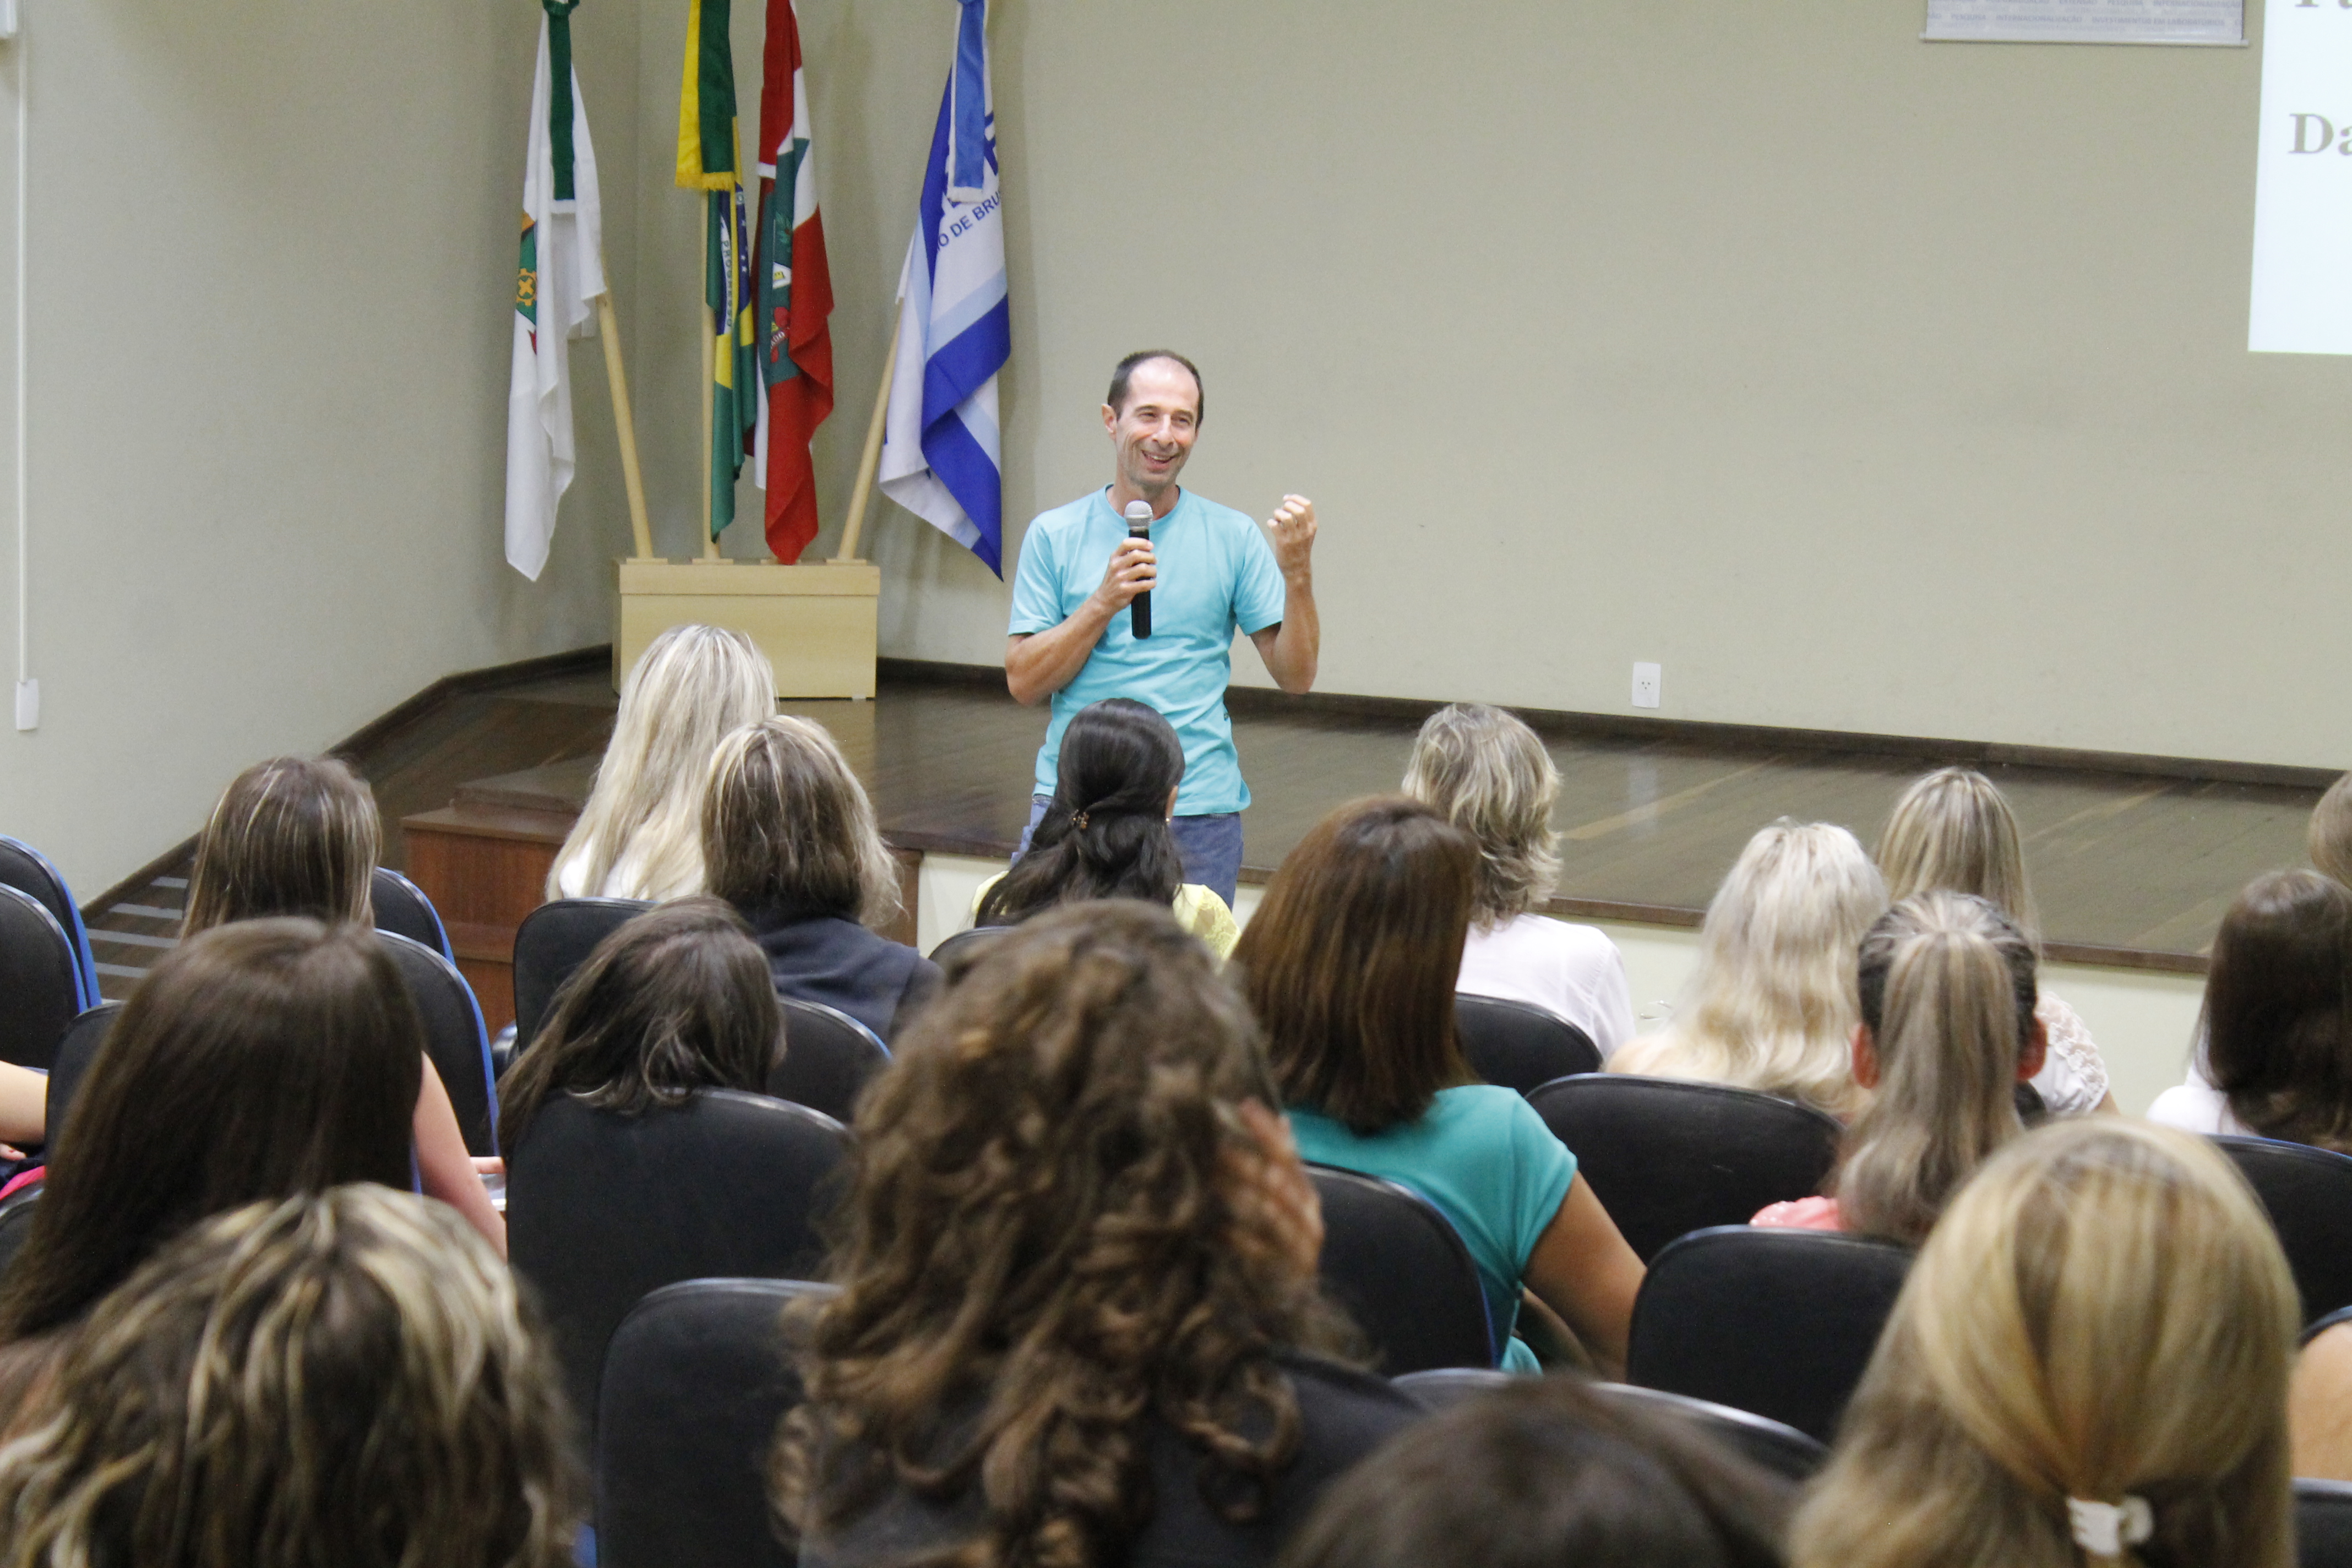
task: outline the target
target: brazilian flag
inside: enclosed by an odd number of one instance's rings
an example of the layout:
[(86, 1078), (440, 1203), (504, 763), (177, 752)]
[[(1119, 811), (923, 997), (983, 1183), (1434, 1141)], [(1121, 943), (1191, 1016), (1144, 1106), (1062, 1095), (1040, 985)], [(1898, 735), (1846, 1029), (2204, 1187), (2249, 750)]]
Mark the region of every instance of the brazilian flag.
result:
[(709, 472), (711, 531), (714, 539), (734, 520), (736, 486), (759, 413), (750, 231), (738, 154), (737, 102), (730, 33), (730, 0), (688, 0), (688, 25), (683, 72), (676, 177), (678, 186), (706, 193), (706, 299), (714, 349)]

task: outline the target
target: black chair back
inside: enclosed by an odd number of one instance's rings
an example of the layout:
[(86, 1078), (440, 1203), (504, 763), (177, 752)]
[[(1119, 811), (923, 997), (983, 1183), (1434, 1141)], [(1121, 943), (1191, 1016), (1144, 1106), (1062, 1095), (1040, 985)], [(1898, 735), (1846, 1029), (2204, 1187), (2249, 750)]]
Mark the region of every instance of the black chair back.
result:
[(764, 1088), (770, 1096), (811, 1108), (847, 1125), (858, 1093), (889, 1062), (889, 1053), (879, 1038), (856, 1019), (830, 1006), (797, 998), (780, 998), (784, 1020), (784, 1055), (771, 1071)]
[[(1810, 1479), (1827, 1460), (1825, 1446), (1780, 1422), (1705, 1400), (1660, 1390), (1622, 1384), (1594, 1383), (1588, 1385), (1595, 1396), (1645, 1414), (1658, 1415), (1694, 1429), (1772, 1474), (1799, 1483)], [(1443, 1411), (1479, 1394), (1521, 1384), (1524, 1378), (1497, 1370), (1447, 1367), (1395, 1377), (1395, 1385), (1433, 1412)]]
[(2352, 1568), (2352, 1483), (2297, 1478), (2294, 1484), (2297, 1568)]
[(1448, 1366), (1493, 1367), (1498, 1358), (1479, 1275), (1460, 1237), (1446, 1217), (1423, 1197), (1399, 1184), (1312, 1163), (1307, 1168), (1321, 1202), (1326, 1234), (1318, 1271), (1328, 1294), (1347, 1310), (1372, 1345), (1375, 1367), (1391, 1375)]
[(2252, 1137), (2221, 1136), (2214, 1140), (2250, 1183), (2269, 1215), (2295, 1280), (2306, 1323), (2352, 1304), (2352, 1157), (2311, 1146)]
[(469, 1152), (476, 1155), (496, 1154), (496, 1089), (484, 1023), (471, 988), (450, 961), (426, 945), (381, 929), (377, 935), (402, 972), (425, 1028), (427, 1053), (446, 1089)]
[(582, 964), (605, 935), (654, 905), (643, 900), (593, 898), (559, 900), (541, 905), (524, 917), (516, 932), (513, 970), (517, 1054), (529, 1047), (559, 986)]
[(67, 936), (74, 952), (79, 985), (79, 1005), (83, 1007), (93, 1005), (100, 1000), (95, 965), (81, 913), (65, 879), (47, 858), (32, 847), (12, 837), (0, 835), (0, 886), (12, 887), (34, 898), (50, 912)]
[(60, 1039), (48, 1080), (45, 1109), (44, 1163), (52, 1166), (58, 1163), (62, 1132), (73, 1099), (124, 1004), (108, 1001), (85, 1011), (74, 1019)]
[(1557, 1079), (1601, 1071), (1601, 1052), (1584, 1031), (1542, 1008), (1518, 1001), (1457, 993), (1454, 1003), (1459, 1044), (1473, 1070), (1486, 1083), (1526, 1093)]
[(1664, 1390), (1628, 1384), (1595, 1384), (1594, 1393), (1621, 1406), (1664, 1416), (1696, 1429), (1767, 1471), (1798, 1484), (1810, 1479), (1825, 1463), (1829, 1453), (1824, 1444), (1781, 1422), (1726, 1405)]
[(1764, 1206), (1816, 1194), (1834, 1163), (1842, 1130), (1836, 1120), (1811, 1107), (1728, 1086), (1615, 1074), (1588, 1074), (1546, 1084), (1527, 1098), (1549, 1127), (1577, 1157), (1578, 1170), (1638, 1256), (1648, 1263), (1676, 1237), (1705, 1227), (1744, 1224)]
[(0, 1279), (4, 1279), (22, 1249), (28, 1236), (35, 1215), (35, 1208), (45, 1184), (37, 1180), (0, 1201)]
[(372, 875), (371, 899), (375, 930), (400, 935), (433, 950), (454, 963), (456, 957), (445, 927), (432, 903), (418, 887), (400, 873), (379, 866)]
[(968, 960), (1012, 928), (1002, 926), (981, 926), (953, 933), (940, 941), (928, 956), (944, 971), (952, 961)]
[(604, 1365), (593, 1467), (599, 1568), (670, 1568), (678, 1563), (733, 1564), (742, 1568), (789, 1568), (795, 1559), (768, 1501), (767, 1465), (782, 1420), (803, 1397), (782, 1317), (791, 1302), (832, 1294), (833, 1286), (767, 1279), (698, 1279), (656, 1289), (633, 1307), (614, 1333)]
[(0, 1060), (45, 1070), (50, 1067), (61, 1035), (82, 1009), (80, 979), (75, 952), (67, 933), (42, 902), (14, 887), (0, 885)]
[(1913, 1260), (1908, 1248), (1843, 1234), (1738, 1226), (1704, 1229), (1670, 1244), (1651, 1265), (1633, 1308), (1626, 1381), (1705, 1400), (1779, 1421), (1826, 1445), (1866, 1366)]
[(713, 1277), (804, 1279), (822, 1260), (815, 1223), (835, 1196), (834, 1176), (845, 1156), (845, 1134), (834, 1121), (803, 1107), (733, 1090), (704, 1090), (681, 1104), (633, 1117), (589, 1108), (568, 1095), (552, 1095), (537, 1112), (509, 1163), (507, 1218), (511, 1264), (538, 1290), (577, 1413), (593, 1420), (608, 1342), (629, 1310), (653, 1289), (682, 1280)]

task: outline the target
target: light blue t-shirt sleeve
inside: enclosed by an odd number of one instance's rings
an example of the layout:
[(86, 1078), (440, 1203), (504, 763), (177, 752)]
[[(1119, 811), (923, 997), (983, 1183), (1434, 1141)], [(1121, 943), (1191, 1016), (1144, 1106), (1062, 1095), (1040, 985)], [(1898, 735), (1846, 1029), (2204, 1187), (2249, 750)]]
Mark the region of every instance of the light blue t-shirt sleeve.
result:
[(1051, 629), (1066, 618), (1062, 610), (1053, 532), (1034, 524), (1024, 538), (1016, 570), (1008, 636), (1021, 636)]
[(1515, 1176), (1511, 1217), (1513, 1243), (1522, 1276), (1528, 1258), (1568, 1196), (1576, 1173), (1576, 1159), (1526, 1101), (1514, 1094), (1510, 1103), (1508, 1134)]
[(1234, 603), (1234, 618), (1244, 633), (1253, 635), (1285, 619), (1286, 588), (1275, 554), (1262, 527), (1250, 521), (1241, 544)]

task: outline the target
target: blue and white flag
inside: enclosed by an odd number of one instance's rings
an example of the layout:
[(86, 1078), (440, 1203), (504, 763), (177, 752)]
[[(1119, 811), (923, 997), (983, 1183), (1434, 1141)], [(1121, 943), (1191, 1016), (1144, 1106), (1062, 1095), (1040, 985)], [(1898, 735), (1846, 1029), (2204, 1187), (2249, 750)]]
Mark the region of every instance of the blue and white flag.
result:
[(898, 292), (901, 311), (878, 481), (883, 492), (970, 549), (1001, 578), (1003, 519), (997, 374), (1010, 354), (1007, 276), (985, 28), (987, 0), (961, 0), (956, 58), (943, 98)]

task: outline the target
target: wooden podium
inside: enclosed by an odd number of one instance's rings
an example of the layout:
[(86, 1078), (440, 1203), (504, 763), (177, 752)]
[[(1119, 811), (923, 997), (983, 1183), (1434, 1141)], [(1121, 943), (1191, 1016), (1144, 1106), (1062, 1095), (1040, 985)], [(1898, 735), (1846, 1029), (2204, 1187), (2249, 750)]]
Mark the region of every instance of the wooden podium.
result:
[(667, 627), (693, 622), (745, 633), (766, 654), (774, 668), (779, 697), (789, 699), (870, 699), (875, 695), (880, 569), (870, 562), (854, 560), (789, 565), (772, 562), (620, 560), (617, 563), (619, 591), (614, 670), (615, 687), (648, 644)]

